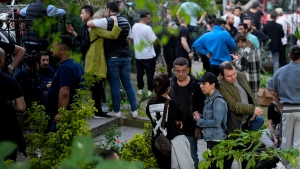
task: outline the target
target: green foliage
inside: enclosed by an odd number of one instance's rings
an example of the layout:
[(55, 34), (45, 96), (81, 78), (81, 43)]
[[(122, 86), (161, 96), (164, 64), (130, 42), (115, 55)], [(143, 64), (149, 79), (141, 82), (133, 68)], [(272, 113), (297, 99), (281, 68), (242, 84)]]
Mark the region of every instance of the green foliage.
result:
[[(203, 76), (206, 71), (207, 70), (203, 69), (199, 72), (198, 72), (193, 73), (195, 74), (195, 78), (199, 79), (200, 78)], [(193, 71), (193, 70), (192, 69), (192, 71)]]
[(4, 168), (4, 161), (6, 157), (14, 151), (17, 147), (18, 146), (14, 143), (7, 141), (1, 141), (0, 144), (1, 145), (0, 148), (0, 168)]
[[(215, 146), (212, 150), (207, 150), (203, 152), (203, 160), (199, 162), (199, 168), (201, 169), (208, 168), (211, 164), (211, 163), (216, 161), (219, 168), (224, 168), (223, 164), (226, 157), (230, 158), (234, 158), (238, 163), (241, 169), (240, 163), (245, 160), (248, 161), (246, 169), (248, 169), (255, 166), (256, 161), (260, 161), (269, 158), (269, 159), (280, 156), (282, 157), (282, 160), (288, 160), (292, 166), (292, 167), (296, 168), (298, 164), (297, 157), (299, 156), (299, 152), (297, 148), (281, 149), (273, 149), (269, 148), (264, 151), (256, 151), (261, 145), (260, 139), (262, 135), (262, 130), (258, 131), (237, 131), (234, 133), (229, 135), (229, 139), (225, 140), (221, 140), (219, 144)], [(233, 137), (235, 139), (230, 139)]]
[(124, 144), (123, 150), (120, 152), (121, 158), (122, 160), (135, 161), (141, 161), (143, 164), (145, 169), (152, 168), (154, 168), (158, 166), (155, 158), (152, 152), (151, 144), (152, 136), (152, 126), (151, 122), (149, 122), (144, 124), (144, 130), (142, 135), (136, 134), (135, 134), (133, 138)]
[(267, 83), (268, 83), (272, 76), (272, 74), (263, 74), (265, 75), (261, 74), (260, 77), (260, 88), (266, 88)]
[(115, 150), (119, 153), (122, 149), (122, 145), (119, 144), (120, 140), (116, 139), (119, 138), (122, 134), (121, 132), (116, 130), (117, 126), (115, 125), (114, 125), (110, 127), (109, 130), (104, 133), (105, 137), (105, 140), (103, 140), (101, 139), (96, 141), (95, 154), (99, 154), (102, 151), (110, 148)]
[[(72, 141), (76, 136), (83, 135), (91, 135), (90, 127), (86, 119), (90, 118), (94, 113), (95, 109), (94, 106), (94, 102), (91, 98), (91, 93), (90, 88), (94, 83), (96, 81), (100, 79), (94, 76), (94, 70), (86, 72), (83, 77), (85, 80), (83, 84), (85, 88), (83, 89), (77, 90), (77, 93), (74, 97), (74, 102), (70, 105), (72, 110), (60, 109), (59, 112), (59, 122), (57, 126), (58, 131), (55, 133), (51, 133), (45, 134), (44, 131), (46, 128), (48, 118), (45, 114), (43, 107), (34, 103), (32, 109), (27, 112), (29, 116), (27, 121), (30, 125), (30, 126), (35, 132), (26, 136), (26, 140), (30, 145), (30, 149), (29, 153), (30, 157), (30, 168), (54, 168), (65, 158), (69, 158), (71, 151), (71, 145)], [(38, 150), (39, 152), (40, 150), (41, 156), (36, 155)]]

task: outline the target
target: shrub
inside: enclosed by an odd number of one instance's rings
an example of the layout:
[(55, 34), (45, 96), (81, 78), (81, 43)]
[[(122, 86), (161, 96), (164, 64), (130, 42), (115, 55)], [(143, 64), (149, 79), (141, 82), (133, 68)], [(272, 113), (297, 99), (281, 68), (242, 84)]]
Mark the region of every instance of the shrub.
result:
[(145, 169), (158, 167), (158, 165), (154, 155), (152, 152), (151, 144), (152, 136), (152, 126), (151, 122), (145, 123), (143, 135), (135, 134), (133, 138), (124, 144), (123, 149), (120, 153), (121, 157), (122, 160), (133, 161), (141, 161), (143, 164)]

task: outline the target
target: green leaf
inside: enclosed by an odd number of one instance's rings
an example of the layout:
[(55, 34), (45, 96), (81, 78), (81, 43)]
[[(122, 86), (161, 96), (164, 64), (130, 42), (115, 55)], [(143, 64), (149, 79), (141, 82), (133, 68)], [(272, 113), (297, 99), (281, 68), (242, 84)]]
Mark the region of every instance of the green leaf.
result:
[(294, 156), (298, 157), (299, 155), (299, 150), (296, 148), (294, 148), (290, 151), (293, 155)]
[(293, 154), (288, 154), (288, 160), (290, 164), (293, 168), (297, 168), (298, 164), (298, 162), (297, 158), (292, 155)]
[(9, 141), (1, 141), (0, 144), (0, 168), (4, 168), (4, 164), (3, 166), (5, 158), (9, 155), (17, 148), (17, 144), (14, 143)]
[(202, 153), (203, 158), (207, 159), (208, 157), (208, 151), (207, 150)]
[(18, 162), (13, 164), (12, 164), (7, 167), (6, 169), (29, 169), (29, 164), (26, 162)]
[(89, 162), (89, 159), (92, 157), (93, 153), (94, 145), (94, 141), (91, 137), (85, 136), (80, 136), (76, 138), (75, 139), (72, 144), (72, 154), (71, 158), (74, 162), (78, 162), (82, 160), (85, 162)]

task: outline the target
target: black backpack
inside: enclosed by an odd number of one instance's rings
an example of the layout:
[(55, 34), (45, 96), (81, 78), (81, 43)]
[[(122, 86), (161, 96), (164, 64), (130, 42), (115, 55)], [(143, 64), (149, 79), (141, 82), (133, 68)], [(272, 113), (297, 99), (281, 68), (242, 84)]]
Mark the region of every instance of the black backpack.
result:
[[(221, 127), (222, 127), (226, 135), (229, 135), (230, 133), (234, 133), (235, 130), (240, 130), (242, 129), (242, 125), (241, 121), (237, 118), (235, 114), (233, 113), (228, 109), (227, 116), (227, 122), (226, 126), (222, 123), (221, 122)], [(216, 98), (221, 98), (225, 100), (226, 101), (223, 97), (219, 96), (218, 96), (213, 100), (212, 107)]]

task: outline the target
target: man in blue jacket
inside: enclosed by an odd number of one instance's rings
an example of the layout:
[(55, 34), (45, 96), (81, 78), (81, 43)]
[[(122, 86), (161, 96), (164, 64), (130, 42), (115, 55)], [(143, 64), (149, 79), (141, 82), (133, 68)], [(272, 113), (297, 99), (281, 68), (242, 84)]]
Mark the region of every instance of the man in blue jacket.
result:
[(219, 67), (223, 61), (232, 61), (232, 56), (231, 58), (230, 52), (236, 48), (236, 44), (234, 40), (229, 33), (225, 30), (224, 26), (226, 23), (225, 21), (221, 19), (217, 19), (214, 26), (212, 31), (203, 35), (198, 39), (194, 42), (193, 47), (194, 47), (201, 53), (199, 54), (205, 55), (208, 59), (209, 57), (210, 65), (210, 71), (217, 76), (219, 76)]

